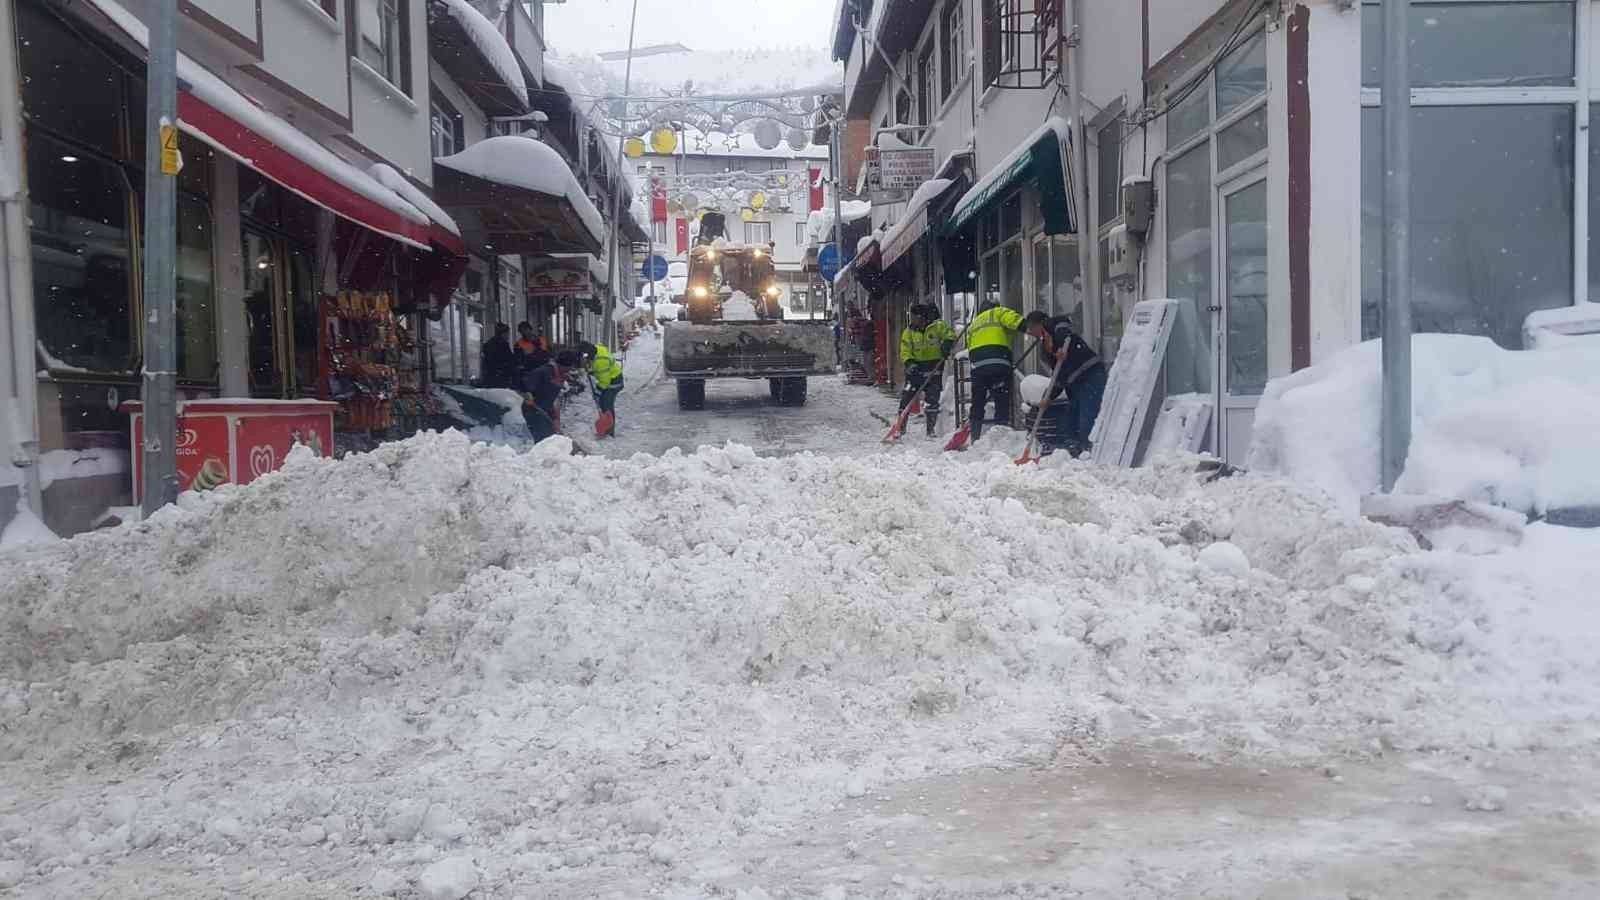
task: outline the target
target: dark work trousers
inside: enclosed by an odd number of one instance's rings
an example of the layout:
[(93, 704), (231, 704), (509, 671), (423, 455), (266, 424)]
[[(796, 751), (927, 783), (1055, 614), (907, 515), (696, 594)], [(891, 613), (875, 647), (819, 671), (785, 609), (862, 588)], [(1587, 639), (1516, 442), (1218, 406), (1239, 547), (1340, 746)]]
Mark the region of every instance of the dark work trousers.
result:
[(923, 399), (926, 412), (936, 416), (940, 411), (940, 403), (942, 395), (942, 377), (934, 374), (938, 369), (937, 364), (933, 363), (916, 362), (907, 365), (906, 378), (907, 383), (901, 394), (899, 408), (902, 412), (911, 402), (916, 391), (920, 386), (923, 390)]
[(1007, 363), (977, 366), (972, 371), (971, 379), (972, 399), (970, 413), (971, 441), (975, 443), (981, 434), (986, 406), (992, 396), (995, 406), (995, 416), (991, 421), (1010, 427), (1012, 419), (1012, 390), (1013, 380), (1011, 364)]
[(596, 389), (597, 404), (601, 412), (615, 413), (616, 400), (623, 388), (623, 383), (619, 380), (608, 387)]
[(536, 444), (556, 434), (555, 424), (550, 417), (538, 408), (524, 404), (523, 411), (526, 424), (530, 434)]
[(1065, 449), (1075, 458), (1090, 448), (1090, 435), (1100, 411), (1107, 380), (1107, 372), (1103, 365), (1097, 364), (1084, 373), (1066, 389), (1065, 396), (1057, 397), (1048, 410), (1040, 427), (1040, 439), (1046, 450)]

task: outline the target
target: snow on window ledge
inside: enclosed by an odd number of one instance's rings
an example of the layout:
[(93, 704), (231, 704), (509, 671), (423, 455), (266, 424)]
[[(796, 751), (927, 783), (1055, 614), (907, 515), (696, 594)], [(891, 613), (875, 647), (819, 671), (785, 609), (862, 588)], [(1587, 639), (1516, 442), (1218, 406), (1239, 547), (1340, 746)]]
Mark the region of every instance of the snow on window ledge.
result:
[(350, 63), (353, 70), (361, 73), (398, 103), (413, 113), (419, 113), (419, 108), (415, 101), (385, 76), (357, 57), (350, 57)]
[(328, 13), (317, 0), (290, 0), (289, 6), (296, 9), (303, 15), (313, 20), (332, 33), (340, 36), (344, 35), (344, 27), (340, 21)]

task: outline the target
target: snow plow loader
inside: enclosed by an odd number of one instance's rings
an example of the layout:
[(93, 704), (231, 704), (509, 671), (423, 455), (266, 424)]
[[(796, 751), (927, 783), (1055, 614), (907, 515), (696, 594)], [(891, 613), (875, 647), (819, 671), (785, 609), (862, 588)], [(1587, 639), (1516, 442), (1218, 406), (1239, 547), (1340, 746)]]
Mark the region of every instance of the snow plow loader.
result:
[(663, 353), (665, 373), (676, 381), (680, 410), (703, 409), (706, 380), (721, 378), (768, 379), (772, 401), (785, 406), (801, 406), (805, 401), (808, 376), (835, 372), (831, 322), (823, 321), (784, 321), (781, 294), (770, 246), (732, 244), (723, 239), (724, 220), (720, 213), (705, 213), (696, 245), (690, 250), (685, 321), (666, 323)]

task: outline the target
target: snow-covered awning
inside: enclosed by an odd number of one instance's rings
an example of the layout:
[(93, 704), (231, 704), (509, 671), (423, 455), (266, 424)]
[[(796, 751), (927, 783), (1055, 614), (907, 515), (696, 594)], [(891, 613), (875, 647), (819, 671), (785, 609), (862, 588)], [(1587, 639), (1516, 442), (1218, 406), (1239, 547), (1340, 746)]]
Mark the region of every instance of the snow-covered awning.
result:
[(981, 178), (957, 202), (944, 230), (947, 235), (963, 230), (978, 216), (1006, 197), (1012, 189), (1025, 182), (1033, 181), (1039, 191), (1045, 232), (1051, 234), (1076, 233), (1078, 220), (1073, 209), (1070, 163), (1071, 144), (1070, 129), (1064, 118), (1052, 117), (1015, 148), (1008, 156)]
[(496, 253), (599, 253), (605, 239), (604, 220), (560, 154), (539, 140), (525, 136), (498, 136), (481, 141), (454, 155), (437, 159), (437, 190), (443, 205), (459, 219), (466, 241)]
[(880, 241), (882, 248), (882, 266), (887, 269), (905, 255), (928, 230), (928, 212), (931, 202), (949, 192), (955, 182), (950, 179), (938, 178), (925, 182), (909, 199), (906, 210), (897, 223), (884, 234)]
[[(179, 52), (177, 62), (179, 85), (177, 108), (180, 128), (299, 196), (361, 226), (391, 238), (426, 250), (439, 241), (439, 232), (422, 211), (360, 169), (348, 163), (286, 121), (263, 108), (186, 55)], [(148, 48), (148, 29), (144, 22), (114, 0), (87, 0), (86, 10), (92, 8), (139, 47)]]
[(428, 35), (431, 55), (471, 98), (490, 114), (519, 114), (529, 109), (529, 96), (522, 68), (506, 38), (489, 18), (465, 0), (430, 0), (428, 7)]

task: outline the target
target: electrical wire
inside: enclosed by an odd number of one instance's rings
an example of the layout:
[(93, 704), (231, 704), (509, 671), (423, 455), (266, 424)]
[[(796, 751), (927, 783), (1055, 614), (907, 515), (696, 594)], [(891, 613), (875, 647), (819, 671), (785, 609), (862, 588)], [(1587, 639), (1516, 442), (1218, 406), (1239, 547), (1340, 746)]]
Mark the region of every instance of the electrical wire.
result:
[(1258, 0), (1248, 4), (1223, 45), (1219, 47), (1203, 70), (1173, 96), (1166, 100), (1161, 110), (1147, 113), (1143, 110), (1138, 117), (1124, 117), (1125, 124), (1143, 128), (1153, 122), (1166, 116), (1203, 86), (1225, 57), (1241, 45), (1240, 38), (1257, 13), (1269, 5), (1270, 0)]

